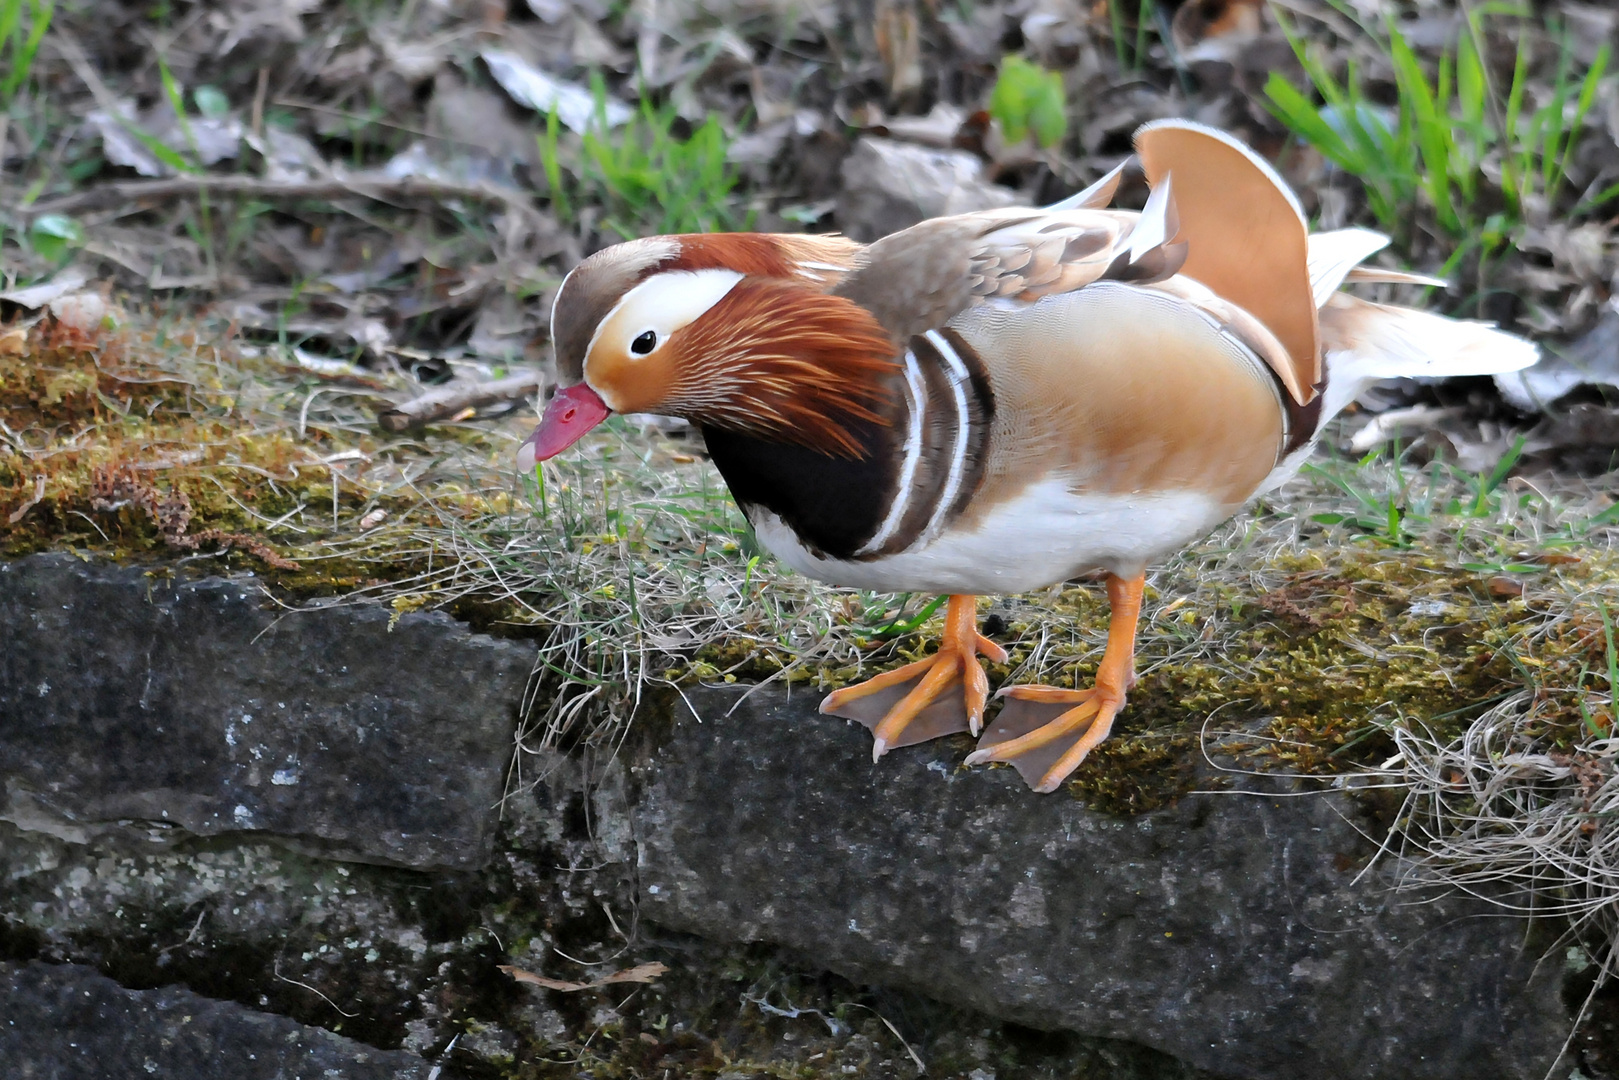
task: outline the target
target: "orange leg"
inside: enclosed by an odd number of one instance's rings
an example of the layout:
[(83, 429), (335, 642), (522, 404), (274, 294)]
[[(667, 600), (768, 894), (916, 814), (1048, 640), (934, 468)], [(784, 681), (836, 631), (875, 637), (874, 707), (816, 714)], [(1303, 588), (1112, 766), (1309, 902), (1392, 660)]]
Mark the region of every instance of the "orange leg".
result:
[[(966, 759), (968, 766), (998, 761), (1011, 762), (1036, 792), (1051, 793), (1079, 766), (1089, 752), (1106, 738), (1134, 680), (1134, 645), (1144, 585), (1144, 574), (1125, 579), (1110, 574), (1106, 580), (1111, 610), (1107, 645), (1092, 690), (1071, 690), (1039, 685), (1005, 688), (1000, 695), (1010, 698), (973, 754)], [(1051, 716), (1051, 705), (1060, 707), (1057, 716), (1033, 727), (1042, 716)]]
[[(975, 596), (953, 595), (948, 601), (943, 638), (936, 656), (876, 676), (862, 683), (835, 691), (822, 701), (820, 712), (856, 720), (874, 730), (873, 761), (879, 759), (886, 751), (958, 731), (979, 732), (987, 700), (988, 680), (976, 657), (981, 654), (1001, 663), (1007, 658), (1004, 648), (975, 631)], [(961, 706), (940, 696), (959, 679), (964, 682)]]

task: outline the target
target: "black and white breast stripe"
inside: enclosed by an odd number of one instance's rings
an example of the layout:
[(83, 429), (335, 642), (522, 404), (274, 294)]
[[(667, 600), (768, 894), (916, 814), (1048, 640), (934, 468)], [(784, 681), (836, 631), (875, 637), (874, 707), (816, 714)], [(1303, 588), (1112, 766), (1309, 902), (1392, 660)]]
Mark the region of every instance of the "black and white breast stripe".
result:
[(903, 453), (899, 456), (891, 501), (874, 534), (853, 553), (858, 558), (872, 558), (919, 548), (934, 539), (960, 511), (981, 482), (994, 406), (993, 395), (982, 361), (972, 347), (952, 329), (932, 330), (913, 338), (902, 359), (904, 370)]

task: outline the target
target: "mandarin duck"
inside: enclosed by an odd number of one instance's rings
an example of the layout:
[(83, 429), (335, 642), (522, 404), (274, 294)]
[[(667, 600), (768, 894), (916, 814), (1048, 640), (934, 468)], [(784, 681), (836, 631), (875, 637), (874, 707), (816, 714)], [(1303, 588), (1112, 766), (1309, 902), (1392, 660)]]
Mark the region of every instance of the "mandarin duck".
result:
[(957, 730), (979, 735), (989, 695), (980, 655), (1002, 662), (1007, 653), (975, 628), (975, 597), (1027, 591), (1102, 570), (1111, 607), (1107, 646), (1090, 688), (1015, 685), (966, 763), (1011, 762), (1036, 791), (1052, 792), (1107, 735), (1134, 681), (1134, 643), (1147, 566), (1194, 540), (1297, 472), (1327, 421), (1376, 378), (1495, 374), (1534, 363), (1535, 346), (1489, 326), (1366, 301), (1338, 291), (1345, 282), (1444, 283), (1360, 264), (1389, 240), (1362, 228), (1311, 234), (1294, 194), (1262, 159), (1229, 135), (1178, 119), (1147, 124), (1135, 134), (1136, 159), (1151, 189), (1143, 211), (1109, 209), (1124, 164), (1078, 195), (1045, 209), (1009, 208), (931, 219), (865, 246), (838, 236), (738, 234), (660, 236), (622, 243), (589, 256), (563, 280), (551, 326), (560, 387), (518, 455), (522, 469), (562, 451), (611, 413), (668, 413), (700, 426), (711, 457), (763, 545), (795, 570), (835, 585), (878, 591), (950, 594), (938, 654), (829, 694), (820, 709), (871, 727), (874, 756)]

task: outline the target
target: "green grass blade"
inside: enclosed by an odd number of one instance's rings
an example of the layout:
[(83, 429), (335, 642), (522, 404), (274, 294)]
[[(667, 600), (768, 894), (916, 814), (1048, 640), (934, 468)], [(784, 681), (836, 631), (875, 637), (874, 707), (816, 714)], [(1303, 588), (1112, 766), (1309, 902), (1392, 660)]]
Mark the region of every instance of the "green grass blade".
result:
[(1584, 121), (1593, 103), (1600, 82), (1611, 56), (1610, 46), (1605, 42), (1599, 49), (1588, 72), (1582, 82), (1574, 113), (1556, 172), (1557, 183), (1560, 184), (1567, 175), (1570, 160), (1573, 156), (1582, 131)]
[(1350, 171), (1358, 171), (1362, 159), (1322, 117), (1318, 109), (1280, 73), (1272, 72), (1264, 87), (1268, 102), (1268, 108), (1295, 133), (1334, 163)]
[(1536, 111), (1534, 119), (1540, 137), (1538, 147), (1542, 196), (1550, 201), (1555, 183), (1555, 174), (1566, 136), (1564, 116), (1569, 97), (1569, 78), (1572, 61), (1571, 48), (1566, 36), (1562, 38), (1551, 100)]
[(1598, 609), (1603, 624), (1610, 695), (1611, 724), (1619, 722), (1619, 655), (1616, 651), (1613, 620), (1605, 602), (1598, 601)]
[(1520, 436), (1514, 442), (1512, 446), (1502, 457), (1488, 476), (1483, 479), (1480, 485), (1471, 516), (1477, 517), (1483, 515), (1488, 509), (1488, 498), (1500, 485), (1522, 456), (1526, 442), (1526, 436)]
[(0, 83), (0, 103), (8, 103), (17, 88), (26, 77), (26, 70), (18, 63), (23, 42), (18, 35), (22, 14), (22, 0), (0, 0), (0, 56), (9, 53), (10, 69)]
[[(184, 104), (183, 89), (174, 78), (164, 58), (160, 54), (157, 58), (161, 84), (166, 97), (178, 120), (180, 127), (194, 158), (201, 159), (197, 143)], [(195, 172), (200, 170), (193, 165), (183, 171)], [(175, 154), (177, 158), (181, 155)]]
[(1440, 114), (1434, 88), (1429, 83), (1413, 50), (1398, 29), (1390, 24), (1390, 54), (1402, 103), (1410, 108), (1418, 145), (1423, 161), (1422, 187), (1427, 191), (1441, 225), (1453, 233), (1460, 231), (1460, 224), (1451, 201), (1449, 184), (1450, 126), (1448, 118)]
[(557, 109), (554, 105), (547, 115), (545, 131), (537, 136), (542, 167), (547, 180), (552, 207), (562, 220), (570, 220), (574, 217), (563, 178), (559, 153), (560, 125)]
[(1519, 126), (1528, 79), (1529, 43), (1526, 35), (1520, 37), (1501, 133), (1502, 142), (1505, 149), (1502, 160), (1502, 188), (1510, 208), (1520, 214), (1526, 193), (1523, 188), (1528, 168), (1527, 151), (1522, 150), (1523, 142)]
[(25, 35), (20, 33), (25, 0), (3, 0), (0, 4), (0, 48), (10, 53), (6, 75), (0, 79), (0, 105), (8, 106), (17, 91), (29, 76), (40, 44), (52, 20), (55, 5), (54, 0), (28, 0), (29, 27)]

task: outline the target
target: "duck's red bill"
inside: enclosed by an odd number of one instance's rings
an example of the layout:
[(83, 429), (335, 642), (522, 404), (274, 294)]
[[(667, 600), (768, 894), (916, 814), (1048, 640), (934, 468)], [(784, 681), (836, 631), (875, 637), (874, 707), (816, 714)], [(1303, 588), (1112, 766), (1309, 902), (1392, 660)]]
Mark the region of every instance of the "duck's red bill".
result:
[(560, 389), (546, 407), (539, 425), (517, 450), (518, 467), (524, 472), (531, 472), (536, 462), (551, 458), (571, 446), (609, 415), (611, 411), (597, 394), (584, 383)]

